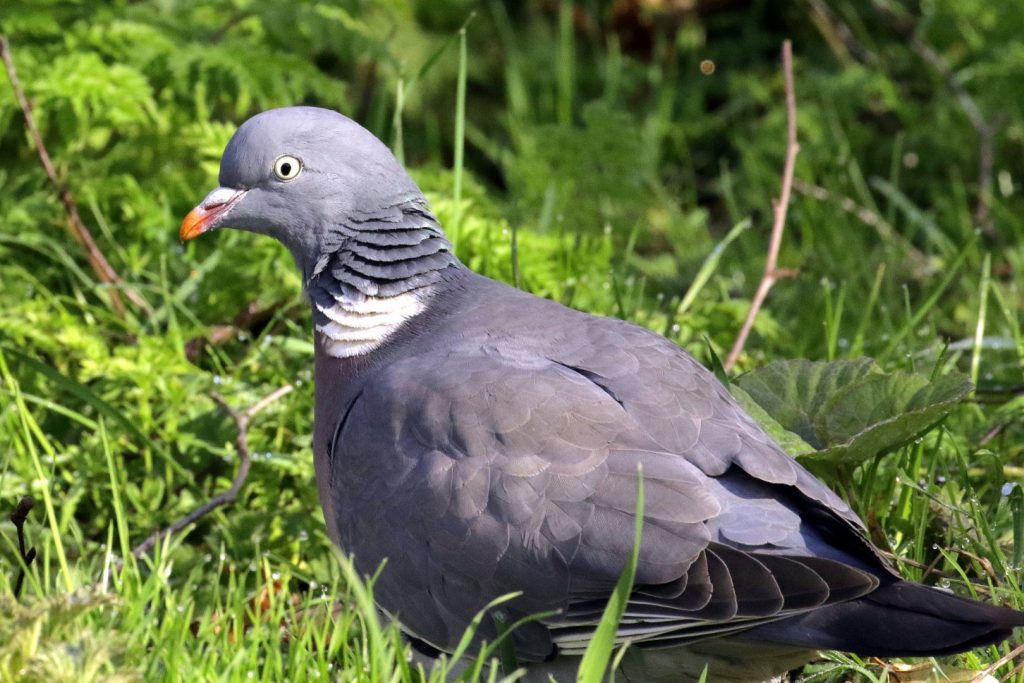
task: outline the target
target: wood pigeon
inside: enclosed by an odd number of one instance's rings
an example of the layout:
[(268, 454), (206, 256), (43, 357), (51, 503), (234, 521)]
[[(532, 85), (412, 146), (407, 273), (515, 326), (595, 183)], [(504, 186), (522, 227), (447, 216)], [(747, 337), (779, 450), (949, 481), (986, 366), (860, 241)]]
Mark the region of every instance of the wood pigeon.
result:
[[(501, 595), (522, 594), (497, 608), (507, 623), (545, 612), (512, 632), (516, 655), (535, 680), (572, 675), (633, 548), (638, 470), (641, 466), (646, 500), (634, 588), (615, 640), (633, 642), (619, 675), (630, 681), (693, 681), (708, 667), (708, 681), (756, 681), (801, 665), (823, 648), (884, 657), (945, 655), (999, 642), (1024, 622), (1024, 614), (904, 580), (865, 535), (863, 523), (839, 497), (782, 450), (734, 400), (720, 382), (685, 351), (660, 335), (626, 322), (582, 313), (475, 274), (458, 260), (420, 190), (386, 146), (361, 126), (337, 112), (311, 107), (291, 107), (262, 112), (242, 125), (224, 150), (218, 186), (185, 218), (179, 233), (184, 241), (221, 226), (268, 234), (288, 247), (302, 273), (315, 324), (315, 471), (329, 535), (366, 575), (385, 565), (374, 587), (379, 608), (397, 621), (421, 653), (451, 652), (476, 613)], [(476, 637), (492, 640), (496, 626), (486, 618)]]

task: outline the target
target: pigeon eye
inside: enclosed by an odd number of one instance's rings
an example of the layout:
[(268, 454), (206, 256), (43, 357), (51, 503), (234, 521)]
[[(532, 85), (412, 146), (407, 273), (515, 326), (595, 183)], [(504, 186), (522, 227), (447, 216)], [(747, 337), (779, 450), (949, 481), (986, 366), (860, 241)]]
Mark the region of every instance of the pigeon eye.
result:
[(302, 168), (301, 161), (296, 157), (289, 155), (284, 155), (275, 160), (274, 171), (277, 177), (283, 181), (288, 181), (294, 179), (300, 172)]

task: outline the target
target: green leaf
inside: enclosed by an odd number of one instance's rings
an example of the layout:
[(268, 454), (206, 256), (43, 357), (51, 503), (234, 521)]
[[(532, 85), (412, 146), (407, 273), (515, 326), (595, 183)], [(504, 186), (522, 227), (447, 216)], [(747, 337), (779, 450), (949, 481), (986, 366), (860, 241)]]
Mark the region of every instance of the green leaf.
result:
[(731, 381), (720, 359), (715, 351), (710, 339), (705, 335), (703, 336), (708, 352), (712, 371), (720, 382), (728, 388), (731, 387)]
[(786, 430), (793, 432), (815, 449), (821, 449), (828, 446), (816, 432), (815, 425), (825, 402), (840, 389), (871, 373), (881, 372), (869, 358), (860, 358), (826, 363), (800, 359), (775, 362), (737, 378), (735, 382), (759, 405)]
[(786, 429), (777, 421), (742, 388), (737, 383), (727, 385), (732, 395), (750, 416), (754, 418), (763, 429), (789, 454), (804, 454), (816, 450), (795, 433)]
[(784, 361), (771, 364), (735, 380), (733, 393), (756, 420), (791, 454), (807, 463), (856, 465), (874, 456), (897, 448), (929, 430), (971, 391), (971, 385), (966, 376), (956, 372), (933, 381), (923, 375), (898, 372), (886, 374), (868, 358), (832, 362)]

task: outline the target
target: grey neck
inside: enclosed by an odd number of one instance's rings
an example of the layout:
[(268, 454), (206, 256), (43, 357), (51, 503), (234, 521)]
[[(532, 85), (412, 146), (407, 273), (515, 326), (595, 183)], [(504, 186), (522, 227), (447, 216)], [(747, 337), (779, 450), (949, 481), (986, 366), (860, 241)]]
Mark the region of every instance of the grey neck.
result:
[(421, 197), (388, 207), (371, 215), (349, 217), (343, 225), (334, 226), (330, 236), (335, 242), (317, 262), (306, 282), (313, 307), (314, 324), (328, 354), (337, 357), (359, 356), (374, 350), (411, 318), (423, 311), (430, 297), (449, 269), (461, 267), (437, 221)]

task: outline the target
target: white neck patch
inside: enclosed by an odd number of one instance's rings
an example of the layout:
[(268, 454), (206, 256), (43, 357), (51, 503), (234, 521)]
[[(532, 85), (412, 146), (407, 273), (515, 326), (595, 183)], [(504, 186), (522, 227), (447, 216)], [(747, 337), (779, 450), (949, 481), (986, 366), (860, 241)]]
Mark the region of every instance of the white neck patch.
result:
[(345, 287), (344, 293), (336, 297), (333, 305), (325, 306), (316, 303), (317, 308), (330, 322), (316, 325), (316, 330), (324, 336), (324, 349), (328, 355), (339, 358), (347, 358), (365, 354), (377, 348), (405, 322), (422, 311), (430, 288), (422, 288), (390, 297), (370, 297), (356, 290)]

